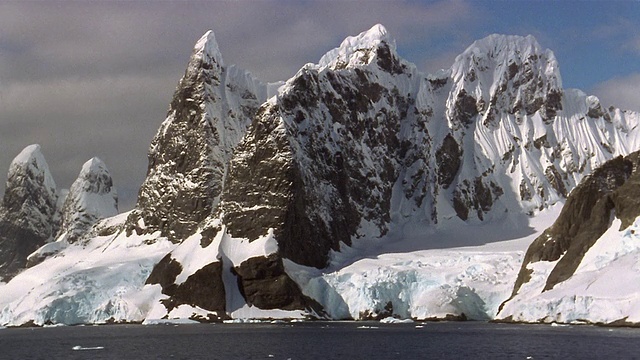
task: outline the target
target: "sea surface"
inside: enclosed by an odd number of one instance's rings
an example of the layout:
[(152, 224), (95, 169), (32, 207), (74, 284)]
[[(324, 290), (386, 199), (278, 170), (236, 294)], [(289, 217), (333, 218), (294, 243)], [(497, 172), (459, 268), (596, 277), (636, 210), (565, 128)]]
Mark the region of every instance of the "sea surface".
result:
[(479, 322), (452, 322), (400, 324), (383, 324), (372, 322), (307, 322), (278, 324), (238, 324), (122, 325), (0, 329), (0, 359), (317, 359), (590, 359), (627, 359), (640, 358), (640, 329), (581, 326), (510, 325)]

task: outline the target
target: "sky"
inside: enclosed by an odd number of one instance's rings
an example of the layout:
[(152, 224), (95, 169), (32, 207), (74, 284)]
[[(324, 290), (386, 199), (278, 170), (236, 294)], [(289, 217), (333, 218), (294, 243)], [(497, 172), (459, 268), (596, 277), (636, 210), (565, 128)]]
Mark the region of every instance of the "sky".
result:
[(28, 144), (39, 143), (59, 188), (68, 188), (77, 176), (84, 162), (94, 156), (100, 157), (109, 167), (120, 196), (120, 210), (128, 210), (134, 205), (139, 187), (146, 174), (149, 143), (165, 117), (172, 94), (184, 71), (194, 44), (208, 29), (214, 30), (225, 64), (238, 64), (266, 82), (286, 80), (307, 62), (317, 62), (324, 53), (339, 45), (345, 37), (365, 31), (377, 23), (383, 24), (396, 41), (398, 54), (429, 74), (452, 65), (455, 57), (475, 41), (493, 33), (535, 36), (542, 47), (551, 49), (556, 54), (565, 88), (577, 88), (599, 97), (604, 105), (640, 111), (640, 1), (611, 1), (484, 1), (327, 1), (242, 1), (8, 1), (0, 0), (0, 191), (4, 193), (4, 183), (11, 160)]

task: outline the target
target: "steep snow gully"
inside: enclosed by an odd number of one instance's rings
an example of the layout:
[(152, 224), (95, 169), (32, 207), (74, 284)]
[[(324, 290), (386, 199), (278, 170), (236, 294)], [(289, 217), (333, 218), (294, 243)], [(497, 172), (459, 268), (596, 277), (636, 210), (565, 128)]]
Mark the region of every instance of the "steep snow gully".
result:
[(12, 161), (0, 214), (0, 325), (194, 321), (243, 321), (249, 319), (467, 319), (530, 322), (576, 322), (637, 324), (640, 318), (638, 222), (633, 199), (640, 182), (636, 181), (639, 113), (603, 106), (597, 98), (563, 86), (558, 63), (552, 51), (543, 49), (533, 37), (493, 35), (477, 41), (456, 58), (451, 68), (428, 75), (397, 55), (395, 41), (381, 24), (363, 33), (349, 37), (314, 64), (307, 64), (284, 83), (264, 84), (246, 71), (224, 62), (213, 32), (209, 31), (196, 44), (161, 125), (149, 148), (149, 167), (134, 210), (118, 215), (116, 191), (106, 166), (97, 157), (87, 162), (68, 192), (57, 188), (38, 145), (30, 145)]

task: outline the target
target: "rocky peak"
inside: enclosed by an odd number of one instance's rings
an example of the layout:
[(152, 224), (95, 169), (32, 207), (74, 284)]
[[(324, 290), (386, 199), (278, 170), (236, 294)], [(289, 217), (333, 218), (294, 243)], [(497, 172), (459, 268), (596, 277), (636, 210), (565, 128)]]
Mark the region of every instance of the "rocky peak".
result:
[(5, 192), (0, 213), (0, 278), (10, 278), (18, 271), (25, 267), (27, 256), (55, 236), (59, 225), (59, 216), (57, 204), (58, 198), (55, 183), (50, 173), (48, 165), (42, 153), (39, 145), (29, 145), (11, 162)]
[(192, 60), (200, 58), (202, 62), (210, 64), (215, 63), (224, 66), (223, 60), (218, 45), (214, 32), (212, 30), (208, 30), (196, 43), (193, 50), (192, 55)]
[(282, 87), (277, 97), (273, 98), (262, 107), (232, 162), (228, 186), (224, 195), (224, 221), (229, 232), (235, 237), (253, 240), (274, 228), (281, 255), (302, 264), (324, 268), (330, 248), (338, 251), (340, 243), (351, 244), (352, 237), (380, 237), (388, 232), (391, 192), (399, 173), (399, 162), (409, 149), (400, 150), (402, 123), (408, 119), (414, 120), (414, 99), (419, 80), (415, 67), (407, 66), (395, 53), (395, 47), (382, 26), (374, 26), (371, 30), (346, 39), (339, 47), (327, 53), (317, 65), (307, 65)]
[(463, 114), (481, 114), (484, 126), (495, 126), (500, 119), (499, 113), (522, 114), (531, 115), (539, 111), (546, 122), (551, 120), (556, 114), (557, 110), (561, 110), (562, 84), (557, 61), (554, 54), (549, 50), (543, 50), (533, 36), (511, 36), (494, 34), (475, 42), (456, 58), (451, 70), (451, 76), (455, 84), (449, 100), (455, 102), (459, 111), (448, 114), (455, 121), (457, 117), (470, 118)]
[(3, 208), (10, 219), (18, 225), (30, 229), (45, 239), (55, 234), (58, 226), (52, 222), (56, 216), (58, 196), (55, 183), (51, 174), (47, 163), (41, 151), (40, 145), (34, 144), (23, 149), (10, 165), (3, 203)]
[(72, 185), (62, 207), (62, 222), (59, 236), (65, 236), (65, 240), (70, 243), (73, 243), (80, 239), (98, 220), (117, 215), (118, 211), (118, 197), (110, 174), (104, 162), (95, 156), (84, 164), (77, 178)]
[(229, 161), (237, 144), (243, 136), (253, 116), (266, 97), (266, 87), (247, 72), (234, 67), (224, 66), (213, 32), (209, 31), (196, 43), (184, 75), (175, 92), (166, 118), (152, 142), (149, 151), (149, 165), (146, 178), (140, 190), (137, 205), (127, 221), (127, 231), (151, 233), (158, 230), (173, 241), (179, 242), (195, 231), (199, 223), (209, 215), (218, 204), (226, 176)]
[(385, 27), (379, 24), (377, 24), (370, 29), (355, 36), (349, 36), (342, 42), (340, 46), (326, 53), (320, 60), (317, 66), (319, 68), (327, 67), (333, 70), (339, 70), (348, 68), (352, 68), (367, 64), (376, 63), (380, 68), (389, 73), (400, 73), (403, 71), (399, 56), (397, 55), (395, 41), (389, 35)]

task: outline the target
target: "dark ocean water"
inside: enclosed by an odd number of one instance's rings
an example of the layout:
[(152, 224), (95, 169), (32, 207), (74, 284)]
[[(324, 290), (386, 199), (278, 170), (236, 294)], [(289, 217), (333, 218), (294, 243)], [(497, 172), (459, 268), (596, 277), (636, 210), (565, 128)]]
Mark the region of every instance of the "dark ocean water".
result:
[(508, 325), (477, 322), (411, 324), (345, 323), (311, 322), (290, 324), (232, 324), (164, 325), (144, 326), (138, 325), (89, 326), (17, 329), (0, 329), (0, 359), (314, 359), (629, 359), (640, 358), (640, 329), (617, 328), (613, 329), (584, 326), (558, 327), (538, 325)]

